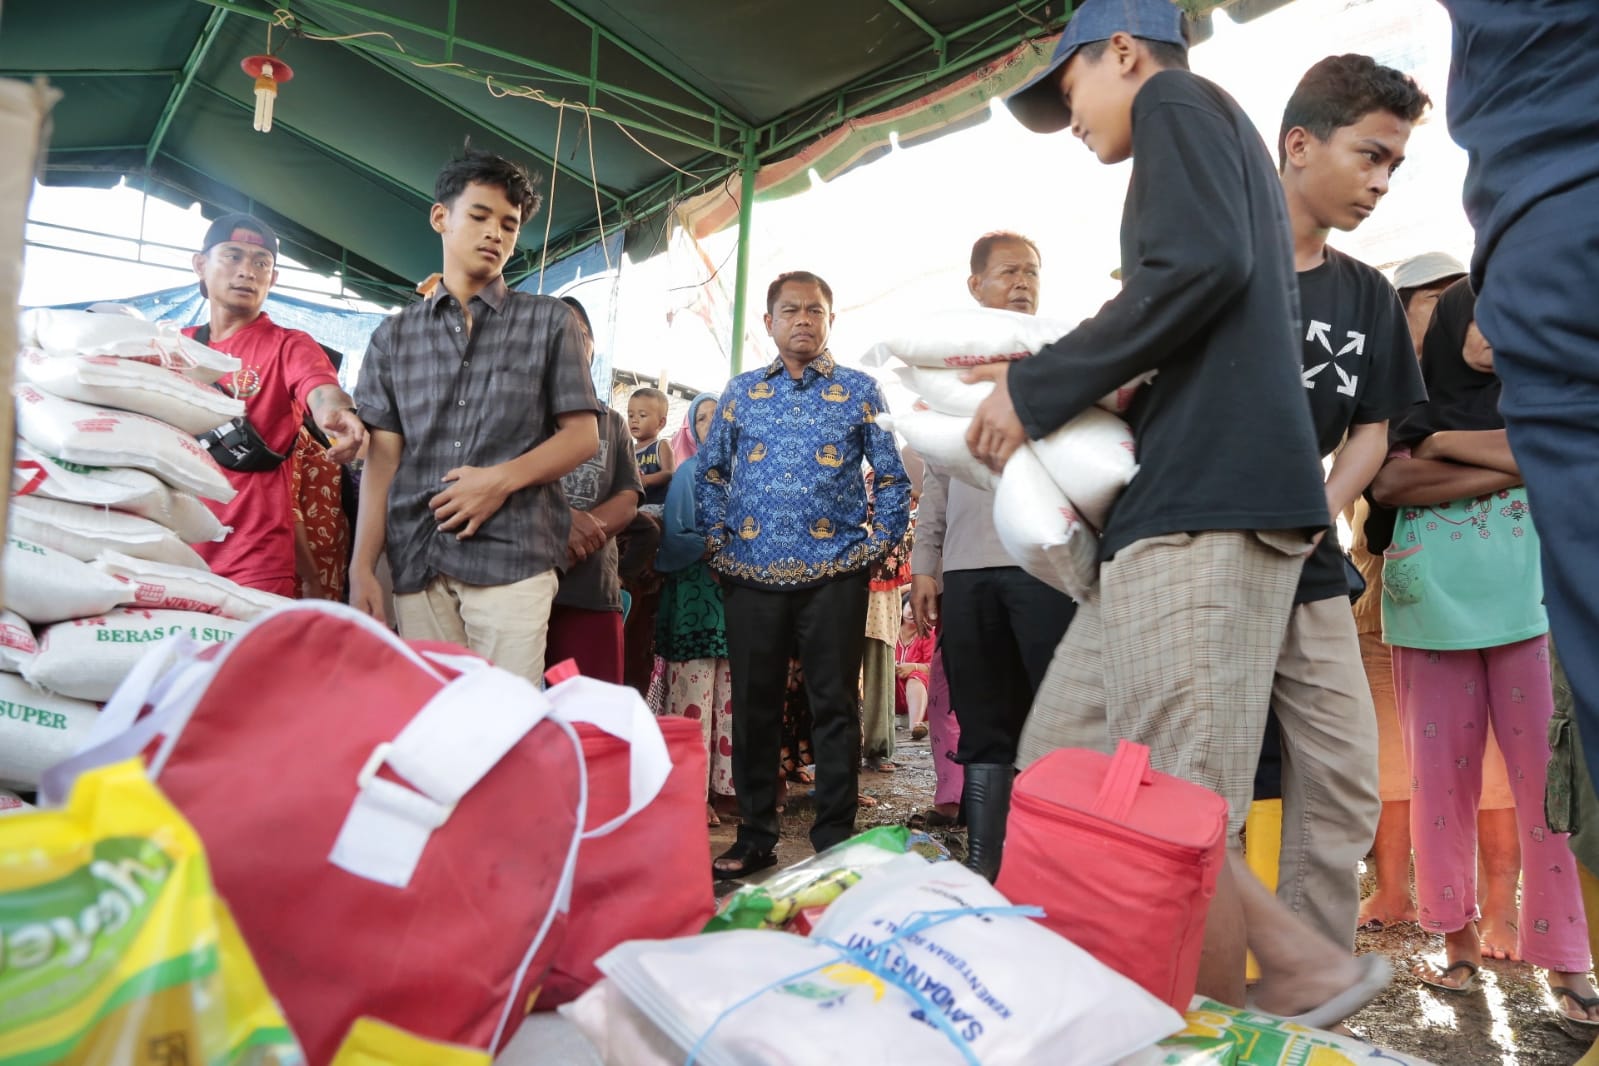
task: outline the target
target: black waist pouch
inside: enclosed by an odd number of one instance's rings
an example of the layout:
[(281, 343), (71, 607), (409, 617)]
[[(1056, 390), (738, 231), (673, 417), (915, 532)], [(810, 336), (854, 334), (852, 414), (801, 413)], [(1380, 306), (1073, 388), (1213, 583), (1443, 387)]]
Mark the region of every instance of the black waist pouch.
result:
[(269, 446), (246, 418), (240, 417), (196, 438), (219, 465), (237, 472), (265, 472), (274, 470), (288, 459), (287, 455), (278, 453)]

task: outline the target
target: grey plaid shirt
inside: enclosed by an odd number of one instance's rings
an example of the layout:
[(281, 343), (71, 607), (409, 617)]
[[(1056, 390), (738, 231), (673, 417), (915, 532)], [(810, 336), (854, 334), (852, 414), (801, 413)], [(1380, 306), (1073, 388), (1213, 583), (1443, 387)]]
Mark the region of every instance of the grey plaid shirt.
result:
[(469, 540), (457, 541), (455, 531), (440, 533), (427, 501), (445, 487), (444, 474), (459, 466), (487, 467), (514, 459), (553, 436), (558, 414), (600, 410), (584, 358), (584, 341), (570, 309), (558, 299), (510, 291), (500, 278), (470, 300), (476, 338), (469, 353), (462, 306), (439, 285), (432, 295), (384, 321), (372, 336), (361, 369), (355, 397), (361, 419), (372, 428), (400, 434), (405, 440), (389, 496), (387, 547), (396, 593), (417, 593), (440, 574), (477, 586), (504, 586), (565, 565), (569, 526), (568, 505), (559, 481), (518, 490)]

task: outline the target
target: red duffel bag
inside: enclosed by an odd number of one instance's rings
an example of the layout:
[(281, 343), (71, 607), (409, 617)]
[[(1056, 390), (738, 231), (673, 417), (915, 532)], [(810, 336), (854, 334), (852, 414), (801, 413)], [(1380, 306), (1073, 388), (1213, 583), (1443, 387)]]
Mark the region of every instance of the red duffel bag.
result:
[(1036, 761), (1016, 777), (997, 889), (1015, 904), (1040, 906), (1047, 913), (1041, 922), (1180, 1011), (1186, 1010), (1194, 993), (1206, 919), (1221, 864), (1225, 861), (1226, 802), (1210, 790), (1150, 769), (1148, 747), (1122, 739), (1114, 757), (1086, 749), (1057, 749)]
[[(570, 660), (547, 671), (548, 693), (559, 715), (579, 706), (591, 722), (608, 706), (616, 708), (605, 729), (584, 723), (577, 727), (588, 771), (589, 801), (585, 836), (580, 846), (571, 906), (564, 937), (533, 1009), (548, 1010), (575, 999), (602, 978), (594, 962), (618, 943), (636, 939), (665, 939), (697, 934), (714, 912), (715, 902), (706, 817), (706, 755), (699, 721), (651, 715), (634, 691), (580, 677)], [(672, 769), (651, 804), (618, 823), (630, 791), (630, 775), (641, 763), (632, 758), (628, 737), (657, 730), (664, 738)]]
[[(559, 949), (585, 819), (586, 777), (573, 705), (558, 714), (549, 698), (529, 683), (460, 650), (408, 645), (361, 613), (337, 605), (307, 602), (266, 614), (232, 644), (204, 652), (182, 638), (152, 649), (103, 712), (95, 746), (47, 774), (46, 793), (64, 796), (76, 771), (146, 752), (152, 776), (202, 836), (217, 886), (313, 1066), (329, 1062), (357, 1018), (372, 1018), (431, 1041), (492, 1051), (508, 1041)], [(618, 824), (651, 801), (668, 773), (659, 732), (635, 735), (631, 799)]]

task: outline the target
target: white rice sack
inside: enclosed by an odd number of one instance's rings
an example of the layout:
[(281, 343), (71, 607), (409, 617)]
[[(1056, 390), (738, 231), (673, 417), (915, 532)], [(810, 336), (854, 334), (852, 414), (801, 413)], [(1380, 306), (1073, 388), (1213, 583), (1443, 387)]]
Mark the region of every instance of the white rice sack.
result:
[(1113, 504), (1138, 470), (1131, 429), (1121, 419), (1098, 408), (1090, 408), (1044, 438), (1031, 442), (1031, 449), (1077, 512), (1097, 530), (1104, 530)]
[(905, 331), (872, 347), (862, 359), (866, 366), (884, 366), (895, 358), (910, 366), (960, 368), (1025, 358), (1070, 332), (1074, 326), (1062, 321), (1008, 310), (979, 307), (964, 307), (918, 316)]
[(9, 610), (0, 610), (0, 671), (19, 673), (37, 651), (37, 646), (31, 626), (24, 618)]
[[(601, 958), (599, 968), (651, 1024), (685, 1051), (703, 1038), (695, 1059), (710, 1066), (798, 1066), (819, 1063), (982, 1063), (986, 1066), (1019, 1066), (1068, 1061), (1074, 1066), (1104, 1066), (1183, 1027), (1178, 1013), (1074, 945), (1020, 914), (957, 912), (1010, 906), (983, 878), (953, 863), (930, 864), (911, 854), (873, 871), (829, 906), (811, 939), (770, 931), (738, 930), (675, 940), (626, 942)], [(915, 922), (923, 927), (896, 937)]]
[[(931, 409), (941, 413), (970, 417), (993, 390), (993, 382), (967, 383), (961, 380), (962, 370), (915, 366), (896, 367), (895, 372), (903, 384)], [(1096, 406), (1114, 414), (1123, 414), (1129, 409), (1140, 388), (1154, 378), (1156, 371), (1150, 371), (1098, 401)]]
[(131, 468), (92, 467), (49, 456), (20, 440), (15, 445), (12, 486), (13, 495), (29, 495), (127, 512), (157, 522), (174, 532), (186, 544), (220, 541), (230, 531), (198, 497), (172, 488), (152, 474)]
[(50, 692), (96, 702), (107, 701), (149, 646), (179, 632), (202, 644), (218, 644), (234, 639), (248, 624), (197, 612), (135, 609), (117, 609), (100, 616), (57, 623), (38, 634), (39, 649), (24, 675), (30, 683)]
[(33, 790), (44, 771), (74, 754), (89, 733), (99, 709), (94, 703), (47, 694), (15, 674), (0, 673), (0, 783)]
[(245, 403), (166, 367), (111, 356), (51, 357), (36, 349), (24, 349), (17, 361), (17, 377), (53, 395), (93, 405), (103, 406), (147, 415), (194, 435), (206, 433), (244, 414)]
[(1139, 390), (1155, 378), (1157, 371), (1151, 370), (1137, 377), (1114, 392), (1097, 401), (1097, 406), (1113, 414), (1125, 414), (1130, 408)]
[(994, 488), (998, 477), (971, 454), (966, 442), (966, 434), (970, 424), (970, 418), (945, 414), (930, 410), (913, 410), (901, 413), (884, 413), (876, 415), (876, 424), (883, 429), (900, 434), (924, 460), (951, 476), (985, 490)]
[[(677, 1043), (663, 1033), (607, 978), (601, 980), (576, 1000), (556, 1008), (560, 1014), (571, 1021), (594, 1048), (604, 1066), (682, 1066), (684, 1053)], [(507, 1066), (513, 1061), (508, 1050), (501, 1060)]]
[(35, 806), (23, 800), (16, 793), (0, 788), (0, 817), (12, 814), (23, 813), (36, 810)]
[(69, 619), (101, 614), (124, 602), (129, 596), (128, 587), (123, 583), (64, 553), (19, 537), (13, 532), (7, 537), (3, 555), (4, 607), (36, 625), (45, 625)]
[(1099, 543), (1094, 531), (1084, 522), (1032, 450), (1035, 445), (1025, 445), (1013, 453), (995, 490), (994, 519), (996, 532), (1007, 553), (1024, 571), (1080, 602), (1097, 583)]
[(209, 571), (167, 565), (114, 552), (104, 552), (93, 562), (96, 569), (124, 582), (130, 587), (125, 603), (137, 608), (189, 611), (216, 615), (247, 622), (266, 612), (295, 602), (288, 598), (246, 587)]
[[(226, 503), (236, 495), (223, 470), (192, 435), (147, 416), (88, 405), (50, 395), (29, 384), (16, 386), (18, 435), (43, 453), (85, 465), (105, 467), (131, 467), (148, 471), (173, 486), (202, 497)], [(118, 316), (101, 316), (115, 321)]]
[(240, 369), (241, 361), (184, 335), (171, 323), (154, 323), (130, 316), (55, 309), (34, 309), (23, 314), (21, 324), (22, 345), (40, 349), (48, 356), (104, 355), (140, 361), (177, 370), (201, 383), (210, 384)]
[(105, 551), (117, 551), (140, 558), (208, 571), (208, 567), (201, 557), (167, 528), (153, 521), (130, 514), (60, 501), (27, 496), (11, 498), (10, 524), (19, 537), (56, 549), (85, 562), (90, 562)]
[(966, 383), (961, 380), (962, 370), (906, 366), (894, 370), (902, 383), (933, 411), (944, 414), (970, 418), (995, 387), (993, 382)]

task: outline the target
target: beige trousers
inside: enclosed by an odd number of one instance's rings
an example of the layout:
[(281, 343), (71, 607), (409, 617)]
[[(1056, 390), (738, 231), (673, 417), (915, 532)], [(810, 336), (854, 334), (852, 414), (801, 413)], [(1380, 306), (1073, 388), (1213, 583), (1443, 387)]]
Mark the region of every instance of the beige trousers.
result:
[(421, 592), (395, 595), (395, 613), (400, 635), (407, 640), (439, 641), (463, 646), (509, 671), (541, 685), (544, 671), (549, 617), (558, 585), (558, 574), (552, 570), (512, 584), (497, 586), (473, 586), (447, 576), (436, 576)]

